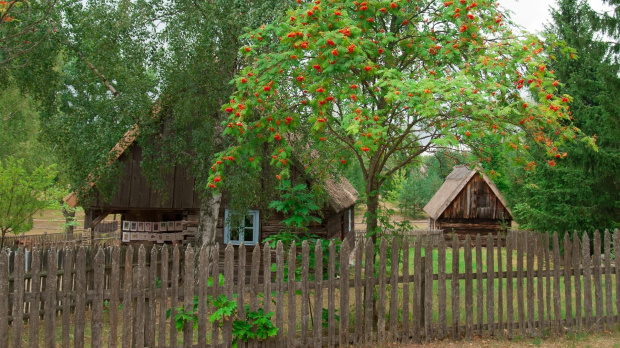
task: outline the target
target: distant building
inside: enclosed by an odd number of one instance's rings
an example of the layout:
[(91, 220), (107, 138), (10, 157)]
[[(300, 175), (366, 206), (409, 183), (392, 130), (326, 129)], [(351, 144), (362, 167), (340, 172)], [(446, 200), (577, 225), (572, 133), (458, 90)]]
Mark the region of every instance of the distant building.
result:
[(511, 212), (499, 190), (486, 174), (472, 170), (462, 165), (454, 168), (438, 191), (424, 208), (429, 217), (429, 229), (440, 229), (447, 233), (452, 232), (460, 234), (483, 234), (494, 233), (503, 228), (510, 227), (512, 220)]

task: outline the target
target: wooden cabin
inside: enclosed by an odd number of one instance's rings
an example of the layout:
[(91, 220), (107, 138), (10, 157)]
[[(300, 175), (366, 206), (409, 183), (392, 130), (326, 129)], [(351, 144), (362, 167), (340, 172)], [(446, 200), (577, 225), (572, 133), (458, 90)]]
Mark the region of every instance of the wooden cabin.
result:
[(447, 233), (453, 232), (460, 234), (482, 234), (495, 233), (503, 228), (511, 226), (512, 220), (511, 212), (499, 190), (486, 174), (470, 169), (466, 166), (461, 165), (454, 168), (438, 191), (424, 208), (429, 217), (429, 229), (433, 230), (440, 229)]
[[(192, 242), (197, 230), (201, 199), (194, 189), (195, 183), (193, 174), (182, 166), (176, 166), (165, 175), (166, 192), (158, 192), (149, 184), (141, 169), (142, 150), (134, 141), (136, 136), (135, 129), (131, 129), (111, 151), (112, 161), (121, 161), (122, 169), (114, 197), (106, 201), (99, 198), (94, 182), (93, 197), (84, 207), (85, 213), (84, 228), (93, 230), (108, 214), (120, 214), (124, 242), (139, 243)], [(350, 233), (354, 233), (354, 209), (358, 193), (344, 177), (338, 180), (325, 180), (324, 187), (328, 195), (328, 204), (322, 210), (321, 223), (310, 226), (309, 233), (325, 238), (337, 238), (342, 240)], [(216, 234), (216, 242), (223, 243), (253, 245), (278, 232), (285, 227), (280, 222), (286, 217), (275, 211), (261, 211), (257, 209), (250, 209), (239, 225), (232, 229), (226, 221), (234, 214), (227, 207), (227, 196), (223, 194)], [(75, 207), (78, 203), (75, 194), (71, 194), (64, 199), (70, 205)], [(294, 175), (301, 175), (293, 167)]]

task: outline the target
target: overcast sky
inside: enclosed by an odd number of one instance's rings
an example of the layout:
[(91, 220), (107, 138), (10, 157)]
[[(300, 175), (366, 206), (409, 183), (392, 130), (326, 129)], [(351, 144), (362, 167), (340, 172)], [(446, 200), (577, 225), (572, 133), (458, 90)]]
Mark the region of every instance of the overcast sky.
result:
[[(545, 24), (551, 22), (550, 7), (556, 7), (556, 0), (499, 0), (501, 5), (505, 8), (513, 12), (511, 18), (518, 24), (524, 27), (531, 32), (537, 32), (543, 30)], [(600, 0), (588, 0), (589, 5), (595, 10), (601, 12), (609, 8), (604, 6)]]

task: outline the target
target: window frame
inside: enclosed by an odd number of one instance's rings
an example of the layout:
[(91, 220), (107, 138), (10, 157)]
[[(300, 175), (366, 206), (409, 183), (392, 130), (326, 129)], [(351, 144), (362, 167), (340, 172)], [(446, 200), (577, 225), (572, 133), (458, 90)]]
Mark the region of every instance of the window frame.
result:
[(229, 214), (232, 214), (232, 211), (228, 209), (225, 209), (224, 232), (224, 244), (226, 245), (230, 244), (235, 245), (241, 245), (242, 243), (245, 245), (256, 245), (258, 242), (260, 231), (260, 214), (259, 210), (249, 210), (246, 214), (252, 216), (253, 220), (253, 226), (252, 231), (253, 235), (252, 237), (252, 241), (243, 241), (245, 234), (246, 228), (247, 227), (243, 226), (243, 237), (240, 238), (240, 240), (231, 240), (230, 229), (230, 225), (228, 224), (228, 220)]

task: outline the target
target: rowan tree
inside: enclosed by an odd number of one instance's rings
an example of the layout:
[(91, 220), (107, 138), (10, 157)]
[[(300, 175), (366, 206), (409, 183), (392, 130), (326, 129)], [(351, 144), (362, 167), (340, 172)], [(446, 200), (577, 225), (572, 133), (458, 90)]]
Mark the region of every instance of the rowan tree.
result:
[[(281, 176), (286, 174), (293, 148), (303, 138), (308, 170), (313, 171), (314, 161), (323, 158), (339, 166), (356, 159), (361, 166), (366, 184), (367, 224), (368, 232), (377, 232), (378, 191), (388, 177), (426, 151), (444, 147), (460, 147), (470, 150), (470, 161), (490, 161), (485, 146), (502, 146), (520, 153), (528, 145), (523, 141), (529, 137), (545, 146), (550, 166), (567, 155), (562, 151), (562, 143), (579, 135), (579, 130), (571, 126), (568, 108), (569, 96), (556, 94), (559, 82), (546, 66), (553, 57), (551, 51), (561, 47), (561, 43), (543, 40), (529, 34), (516, 34), (507, 18), (494, 2), (466, 0), (441, 2), (437, 1), (335, 0), (298, 1), (298, 5), (277, 21), (251, 31), (243, 37), (247, 44), (239, 51), (248, 61), (248, 66), (233, 79), (236, 89), (223, 109), (230, 114), (224, 133), (238, 140), (220, 155), (220, 160), (213, 165), (209, 186), (217, 189), (226, 175), (225, 166), (234, 163), (261, 169), (260, 156), (265, 142), (273, 146), (271, 164), (282, 168)], [(486, 135), (494, 135), (495, 145), (482, 145), (477, 141)], [(569, 49), (563, 49), (561, 54), (572, 55)], [(535, 163), (519, 163), (532, 168)], [(333, 156), (335, 149), (343, 156)], [(531, 101), (522, 99), (529, 94)], [(517, 154), (515, 161), (523, 161)]]

